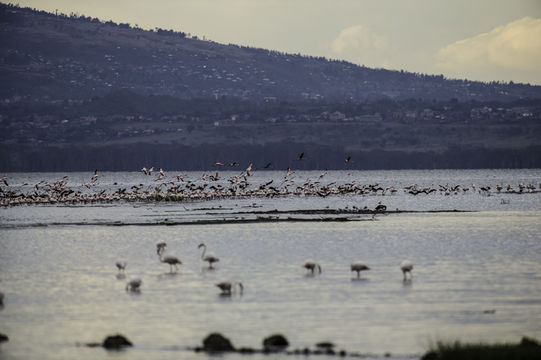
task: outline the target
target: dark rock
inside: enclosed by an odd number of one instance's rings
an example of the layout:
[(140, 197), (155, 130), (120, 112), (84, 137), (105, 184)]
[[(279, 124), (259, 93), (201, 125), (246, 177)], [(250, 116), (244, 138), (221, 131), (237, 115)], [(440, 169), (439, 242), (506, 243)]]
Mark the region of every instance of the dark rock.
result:
[(244, 347), (239, 349), (238, 348), (238, 352), (242, 354), (252, 354), (256, 352), (256, 350), (252, 348)]
[(2, 333), (0, 333), (0, 344), (1, 342), (5, 342), (9, 341), (9, 337), (6, 335)]
[(85, 346), (90, 347), (101, 347), (103, 346), (102, 343), (86, 343)]
[(109, 336), (104, 339), (102, 346), (107, 349), (120, 349), (124, 347), (133, 346), (133, 345), (127, 338), (122, 335), (118, 334), (110, 336)]
[(289, 346), (289, 342), (288, 341), (283, 335), (279, 334), (275, 334), (268, 337), (263, 340), (263, 345), (264, 351), (271, 351), (269, 352), (281, 351), (288, 347)]
[(332, 342), (324, 341), (316, 344), (316, 347), (324, 349), (330, 349), (334, 348), (335, 345)]
[(218, 333), (212, 333), (206, 337), (203, 341), (203, 350), (209, 352), (227, 352), (236, 351), (229, 339)]

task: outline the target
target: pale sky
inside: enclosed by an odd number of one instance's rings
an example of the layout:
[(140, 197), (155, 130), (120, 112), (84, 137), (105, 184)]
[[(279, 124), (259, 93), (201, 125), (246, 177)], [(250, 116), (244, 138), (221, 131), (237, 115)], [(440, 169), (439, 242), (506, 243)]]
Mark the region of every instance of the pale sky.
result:
[(306, 55), (322, 56), (333, 59), (342, 59), (361, 65), (431, 74), (442, 74), (449, 78), (489, 81), (511, 81), (541, 85), (541, 0), (264, 0), (22, 0), (17, 4), (42, 10), (62, 12), (68, 14), (72, 12), (115, 22), (126, 22), (147, 29), (160, 28), (181, 31), (222, 43), (231, 43)]

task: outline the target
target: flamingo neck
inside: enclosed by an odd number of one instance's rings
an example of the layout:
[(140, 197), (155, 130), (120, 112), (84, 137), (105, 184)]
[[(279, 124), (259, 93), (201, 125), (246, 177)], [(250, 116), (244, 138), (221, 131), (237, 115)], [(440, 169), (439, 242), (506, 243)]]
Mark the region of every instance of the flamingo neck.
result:
[(239, 282), (235, 283), (238, 285), (240, 290), (240, 294), (244, 293), (243, 292), (243, 284)]

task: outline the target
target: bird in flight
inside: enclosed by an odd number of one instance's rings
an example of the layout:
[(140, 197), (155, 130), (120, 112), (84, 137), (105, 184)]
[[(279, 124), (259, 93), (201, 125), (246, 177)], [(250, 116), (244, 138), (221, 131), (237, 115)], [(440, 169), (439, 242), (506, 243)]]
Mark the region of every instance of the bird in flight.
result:
[(94, 174), (91, 179), (91, 183), (95, 183), (97, 181), (98, 177), (98, 170), (96, 169), (94, 173)]

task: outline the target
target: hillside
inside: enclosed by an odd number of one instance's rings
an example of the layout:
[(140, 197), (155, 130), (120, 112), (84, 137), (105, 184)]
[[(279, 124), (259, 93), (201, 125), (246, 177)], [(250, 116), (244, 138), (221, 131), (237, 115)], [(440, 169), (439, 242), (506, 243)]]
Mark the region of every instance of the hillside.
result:
[(141, 94), (169, 95), (180, 98), (219, 96), (230, 96), (254, 100), (274, 98), (292, 101), (307, 99), (341, 101), (361, 101), (379, 99), (417, 99), (500, 100), (504, 101), (528, 97), (541, 98), (541, 87), (518, 84), (486, 83), (457, 80), (447, 80), (442, 77), (362, 67), (343, 61), (331, 61), (327, 59), (280, 53), (276, 51), (220, 44), (189, 37), (184, 33), (159, 29), (147, 31), (124, 24), (117, 24), (77, 15), (58, 15), (0, 4), (0, 79), (3, 85), (0, 89), (0, 98), (26, 97), (60, 99), (83, 99), (106, 94), (112, 90), (125, 88)]
[[(541, 87), (522, 84), (484, 83), (363, 67), (344, 62), (217, 43), (192, 38), (188, 34), (158, 29), (150, 31), (76, 15), (56, 15), (0, 4), (0, 171), (138, 170), (143, 166), (190, 170), (214, 169), (215, 162), (237, 162), (259, 168), (272, 162), (272, 169), (300, 168), (310, 169), (477, 168), (481, 167), (504, 168), (541, 167)], [(302, 151), (306, 154), (304, 161), (295, 160)]]

